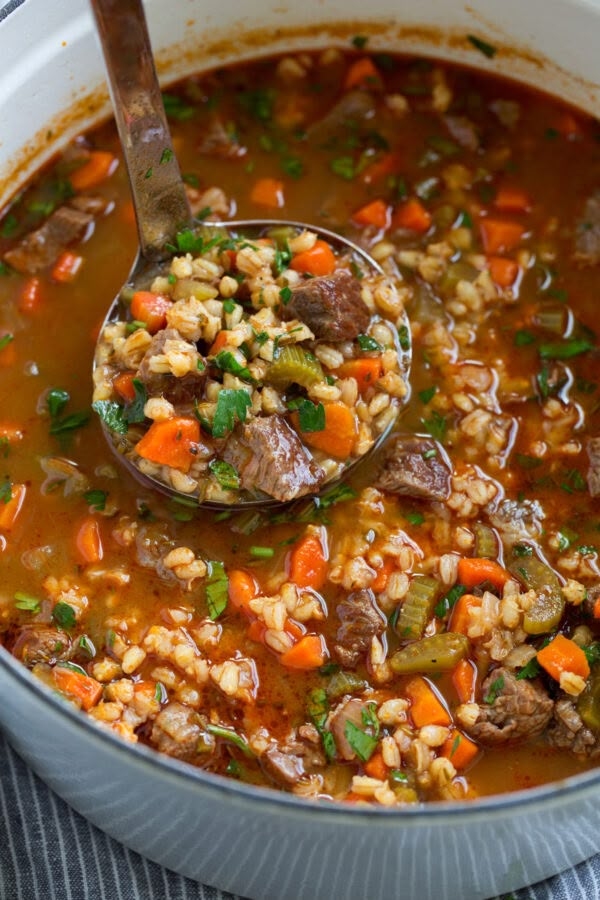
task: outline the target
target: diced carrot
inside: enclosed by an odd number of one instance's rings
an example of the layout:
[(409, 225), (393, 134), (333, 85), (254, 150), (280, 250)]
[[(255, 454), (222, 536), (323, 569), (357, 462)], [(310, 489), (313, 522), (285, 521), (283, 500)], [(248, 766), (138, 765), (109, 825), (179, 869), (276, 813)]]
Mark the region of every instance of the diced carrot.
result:
[(451, 616), (448, 625), (448, 630), (455, 633), (468, 634), (468, 629), (471, 623), (470, 612), (472, 608), (481, 608), (482, 598), (469, 594), (463, 594), (456, 603), (452, 610)]
[(597, 619), (600, 619), (600, 597), (595, 601), (593, 611), (593, 617)]
[(113, 379), (112, 386), (120, 398), (128, 402), (132, 402), (135, 398), (136, 394), (133, 382), (135, 378), (135, 372), (122, 372)]
[(426, 232), (430, 227), (432, 223), (432, 218), (430, 213), (419, 200), (415, 198), (411, 198), (398, 206), (394, 212), (391, 221), (391, 227), (405, 229), (421, 233)]
[(590, 667), (583, 649), (570, 639), (559, 633), (551, 642), (537, 652), (537, 662), (559, 683), (562, 672), (569, 672), (586, 679), (590, 673)]
[(451, 717), (428, 682), (423, 677), (415, 677), (405, 687), (405, 693), (411, 701), (410, 712), (414, 725), (418, 728), (428, 725), (436, 725), (449, 726), (451, 722)]
[(383, 781), (387, 780), (388, 776), (388, 768), (384, 762), (382, 753), (380, 751), (376, 751), (370, 758), (369, 760), (364, 763), (363, 767), (366, 775), (373, 778)]
[(524, 189), (517, 186), (507, 184), (499, 185), (498, 190), (494, 199), (494, 205), (500, 212), (528, 212), (531, 208), (531, 200), (528, 194)]
[(86, 563), (92, 563), (100, 561), (103, 557), (103, 548), (99, 524), (97, 519), (93, 516), (88, 516), (79, 527), (76, 536), (76, 544), (77, 550), (82, 560)]
[(508, 288), (512, 286), (516, 279), (519, 273), (519, 266), (517, 262), (513, 260), (497, 256), (492, 256), (488, 258), (488, 265), (491, 277), (496, 284), (502, 288)]
[(36, 277), (31, 277), (24, 283), (19, 296), (18, 306), (20, 311), (26, 314), (33, 313), (40, 307), (42, 300), (41, 280)]
[(509, 573), (495, 561), (484, 558), (462, 558), (458, 564), (458, 582), (464, 585), (468, 588), (472, 588), (486, 581), (490, 582), (493, 586), (499, 589), (503, 588), (506, 583), (510, 578)]
[(59, 257), (51, 271), (51, 278), (55, 281), (61, 283), (67, 283), (73, 281), (80, 269), (83, 263), (83, 257), (67, 250), (62, 253)]
[(131, 303), (131, 314), (134, 319), (145, 323), (150, 334), (154, 334), (165, 327), (167, 323), (166, 314), (172, 305), (172, 302), (166, 297), (147, 291), (138, 291), (134, 293)]
[(144, 458), (156, 463), (170, 466), (184, 472), (188, 472), (195, 458), (192, 452), (200, 438), (200, 429), (199, 422), (192, 417), (176, 417), (153, 423), (135, 447), (136, 452)]
[(228, 330), (223, 330), (218, 332), (215, 339), (208, 352), (208, 356), (215, 356), (228, 344), (229, 338), (232, 332)]
[(6, 532), (10, 532), (14, 526), (22, 508), (27, 492), (27, 488), (25, 484), (13, 484), (11, 487), (11, 496), (7, 503), (0, 502), (0, 530)]
[(385, 557), (382, 564), (377, 570), (376, 578), (371, 582), (370, 587), (373, 591), (378, 592), (384, 591), (390, 576), (396, 568), (396, 563), (393, 557)]
[(249, 639), (258, 643), (263, 643), (265, 634), (267, 630), (266, 626), (260, 619), (256, 619), (250, 623), (247, 632)]
[(460, 732), (454, 731), (449, 736), (444, 743), (442, 747), (441, 755), (449, 759), (457, 770), (464, 770), (475, 758), (479, 754), (480, 750), (479, 746)]
[(362, 181), (366, 184), (371, 184), (389, 175), (397, 173), (401, 166), (401, 158), (399, 153), (395, 152), (389, 152), (377, 159), (363, 170), (361, 177)]
[(293, 257), (290, 264), (291, 268), (298, 272), (315, 276), (322, 276), (331, 274), (335, 269), (336, 263), (336, 259), (330, 246), (324, 240), (317, 240), (311, 249), (300, 253)]
[(366, 392), (371, 387), (373, 387), (376, 382), (383, 374), (383, 366), (380, 358), (359, 358), (345, 361), (334, 373), (340, 378), (354, 378), (357, 382), (358, 389), (361, 394)]
[(355, 211), (352, 216), (353, 221), (358, 224), (367, 226), (371, 225), (381, 229), (389, 228), (390, 220), (390, 207), (381, 199), (376, 199)]
[(477, 668), (471, 660), (462, 659), (456, 666), (452, 672), (452, 682), (461, 703), (466, 703), (473, 702), (475, 698), (476, 685), (478, 674)]
[(250, 195), (250, 200), (254, 203), (258, 205), (270, 208), (278, 208), (283, 207), (285, 202), (284, 195), (284, 186), (282, 181), (269, 177), (265, 177), (257, 180), (253, 186)]
[(77, 191), (84, 191), (89, 189), (98, 185), (108, 178), (115, 170), (118, 164), (118, 159), (111, 153), (107, 151), (96, 150), (91, 152), (86, 162), (79, 168), (72, 172), (69, 178), (72, 187)]
[(56, 665), (52, 670), (52, 676), (59, 690), (75, 697), (80, 700), (82, 708), (87, 712), (98, 703), (102, 695), (103, 689), (103, 685), (95, 679), (87, 675), (78, 672), (65, 666)]
[(249, 607), (250, 601), (256, 597), (258, 593), (258, 587), (254, 577), (244, 570), (236, 569), (228, 572), (228, 596), (230, 602), (235, 609), (242, 611), (251, 617), (253, 614)]
[(327, 656), (326, 650), (323, 638), (320, 635), (310, 634), (304, 636), (288, 650), (280, 655), (280, 662), (287, 667), (297, 669), (314, 669), (320, 667), (324, 663)]
[(489, 218), (484, 218), (480, 224), (483, 246), (486, 254), (491, 255), (499, 254), (509, 252), (518, 246), (523, 237), (525, 230), (520, 223)]
[(378, 89), (382, 87), (383, 82), (380, 74), (377, 68), (373, 62), (369, 57), (362, 57), (351, 64), (346, 74), (344, 85), (344, 89), (349, 90), (356, 88)]
[(289, 579), (299, 588), (311, 588), (319, 592), (327, 580), (328, 568), (328, 554), (317, 534), (309, 533), (296, 543), (290, 552), (288, 564), (289, 568)]
[(306, 634), (305, 628), (291, 618), (286, 618), (283, 629), (292, 639), (295, 643)]
[(7, 422), (0, 422), (0, 439), (4, 439), (10, 443), (16, 443), (24, 438), (24, 432), (18, 426)]
[[(339, 459), (346, 459), (350, 454), (356, 441), (357, 429), (354, 414), (344, 403), (339, 402), (325, 403), (325, 427), (322, 431), (306, 432), (301, 432), (304, 443), (321, 450)], [(298, 413), (293, 413), (292, 418), (296, 428), (300, 430)]]
[[(16, 364), (17, 358), (17, 353), (14, 340), (11, 335), (8, 341), (0, 350), (0, 367), (5, 368), (9, 368)], [(7, 333), (5, 332), (0, 335), (0, 339), (6, 337)]]

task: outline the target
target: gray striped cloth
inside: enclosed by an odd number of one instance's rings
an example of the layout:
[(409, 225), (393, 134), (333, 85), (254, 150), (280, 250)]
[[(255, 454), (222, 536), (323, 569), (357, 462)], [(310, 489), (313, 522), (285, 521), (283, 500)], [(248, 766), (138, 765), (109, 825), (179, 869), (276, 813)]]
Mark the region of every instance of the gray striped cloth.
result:
[[(122, 846), (91, 825), (54, 794), (18, 757), (0, 734), (0, 900), (237, 900), (232, 895), (197, 883), (164, 869)], [(563, 874), (509, 896), (513, 900), (600, 900), (600, 854), (591, 860)]]

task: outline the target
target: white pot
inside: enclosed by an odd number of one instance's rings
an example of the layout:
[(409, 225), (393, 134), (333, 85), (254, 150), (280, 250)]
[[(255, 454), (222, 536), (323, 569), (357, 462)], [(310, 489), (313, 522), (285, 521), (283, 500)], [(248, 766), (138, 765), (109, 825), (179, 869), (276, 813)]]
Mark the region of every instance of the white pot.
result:
[[(15, 748), (56, 791), (93, 822), (130, 847), (183, 874), (249, 897), (306, 900), (402, 897), (406, 900), (462, 900), (511, 891), (576, 863), (595, 852), (600, 821), (600, 772), (591, 772), (556, 785), (464, 804), (432, 804), (423, 809), (396, 810), (349, 808), (339, 804), (319, 805), (274, 791), (261, 790), (205, 774), (139, 746), (129, 746), (99, 729), (32, 678), (25, 668), (0, 648), (0, 721)], [(363, 0), (308, 0), (288, 5), (279, 0), (222, 0), (219, 4), (188, 0), (148, 0), (149, 22), (163, 77), (168, 81), (203, 67), (278, 50), (343, 43), (356, 33), (371, 34), (370, 47), (433, 54), (503, 73), (552, 92), (593, 112), (600, 111), (599, 1), (580, 0), (472, 0), (468, 6), (449, 0), (371, 0), (367, 19)], [(12, 0), (0, 8), (0, 206), (61, 144), (108, 113), (102, 66), (85, 0)], [(468, 44), (466, 34), (474, 34), (501, 48), (491, 61)]]

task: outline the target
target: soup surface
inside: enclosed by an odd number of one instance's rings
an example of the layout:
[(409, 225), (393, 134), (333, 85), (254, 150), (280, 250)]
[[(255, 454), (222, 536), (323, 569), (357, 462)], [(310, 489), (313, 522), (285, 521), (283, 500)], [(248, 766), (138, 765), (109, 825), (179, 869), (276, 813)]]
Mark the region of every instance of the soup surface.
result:
[[(600, 129), (595, 122), (519, 86), (434, 62), (374, 54), (358, 35), (353, 48), (256, 62), (190, 78), (164, 95), (175, 146), (195, 213), (204, 221), (240, 217), (303, 219), (347, 235), (372, 252), (386, 274), (377, 284), (360, 284), (361, 301), (371, 313), (368, 335), (312, 335), (303, 370), (316, 358), (323, 374), (321, 394), (301, 396), (322, 414), (308, 451), (343, 463), (357, 453), (355, 442), (387, 414), (398, 353), (412, 344), (411, 398), (384, 450), (316, 500), (304, 497), (285, 507), (241, 514), (198, 509), (195, 493), (178, 503), (144, 489), (116, 460), (91, 405), (94, 348), (104, 314), (128, 273), (136, 245), (135, 222), (112, 123), (78, 139), (13, 202), (0, 221), (0, 441), (1, 643), (38, 677), (103, 728), (213, 772), (311, 797), (388, 805), (472, 797), (540, 784), (584, 770), (600, 758), (600, 575), (600, 448), (596, 293), (600, 245)], [(259, 262), (280, 296), (267, 304), (241, 264), (240, 247), (178, 245), (166, 277), (131, 314), (118, 339), (138, 352), (122, 356), (105, 395), (120, 420), (144, 428), (175, 416), (162, 381), (150, 397), (140, 376), (142, 357), (156, 331), (156, 297), (171, 311), (180, 300), (171, 289), (181, 278), (188, 279), (188, 351), (208, 362), (213, 414), (222, 390), (238, 396), (225, 428), (235, 442), (245, 426), (271, 417), (300, 432), (299, 410), (276, 404), (259, 364), (261, 341), (270, 340), (273, 363), (281, 350), (256, 327), (246, 343), (227, 340), (238, 370), (219, 374), (207, 333), (193, 330), (211, 316), (217, 330), (233, 333), (241, 320), (280, 312), (289, 288), (313, 289), (322, 272), (297, 258), (314, 247), (275, 234)], [(214, 421), (191, 404), (187, 452), (214, 439)], [(334, 405), (355, 423), (342, 450), (324, 419)], [(284, 464), (266, 441), (263, 460), (271, 470)], [(256, 366), (251, 382), (239, 375), (245, 361)], [(172, 468), (190, 478), (188, 459)], [(227, 479), (241, 476), (232, 457)]]

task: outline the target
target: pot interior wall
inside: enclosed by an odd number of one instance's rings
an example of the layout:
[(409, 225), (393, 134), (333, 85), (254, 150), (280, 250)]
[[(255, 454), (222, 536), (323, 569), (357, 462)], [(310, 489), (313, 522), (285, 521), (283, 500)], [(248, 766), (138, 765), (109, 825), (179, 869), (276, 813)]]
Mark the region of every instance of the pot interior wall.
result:
[[(500, 72), (556, 94), (592, 112), (600, 112), (600, 61), (596, 37), (600, 23), (600, 0), (477, 0), (464, 6), (452, 0), (380, 0), (370, 4), (371, 15), (365, 20), (363, 0), (305, 0), (299, 5), (273, 0), (227, 0), (211, 5), (198, 0), (146, 0), (149, 22), (162, 80), (167, 83), (192, 72), (252, 56), (345, 42), (357, 33), (369, 35), (371, 48), (435, 55)], [(48, 5), (39, 0), (27, 0), (0, 23), (0, 122), (5, 123), (0, 144), (0, 209), (35, 170), (69, 139), (107, 115), (109, 109), (100, 54), (93, 35), (91, 15), (83, 0), (58, 0)], [(469, 43), (467, 35), (475, 34), (499, 49), (492, 59), (486, 57)]]

